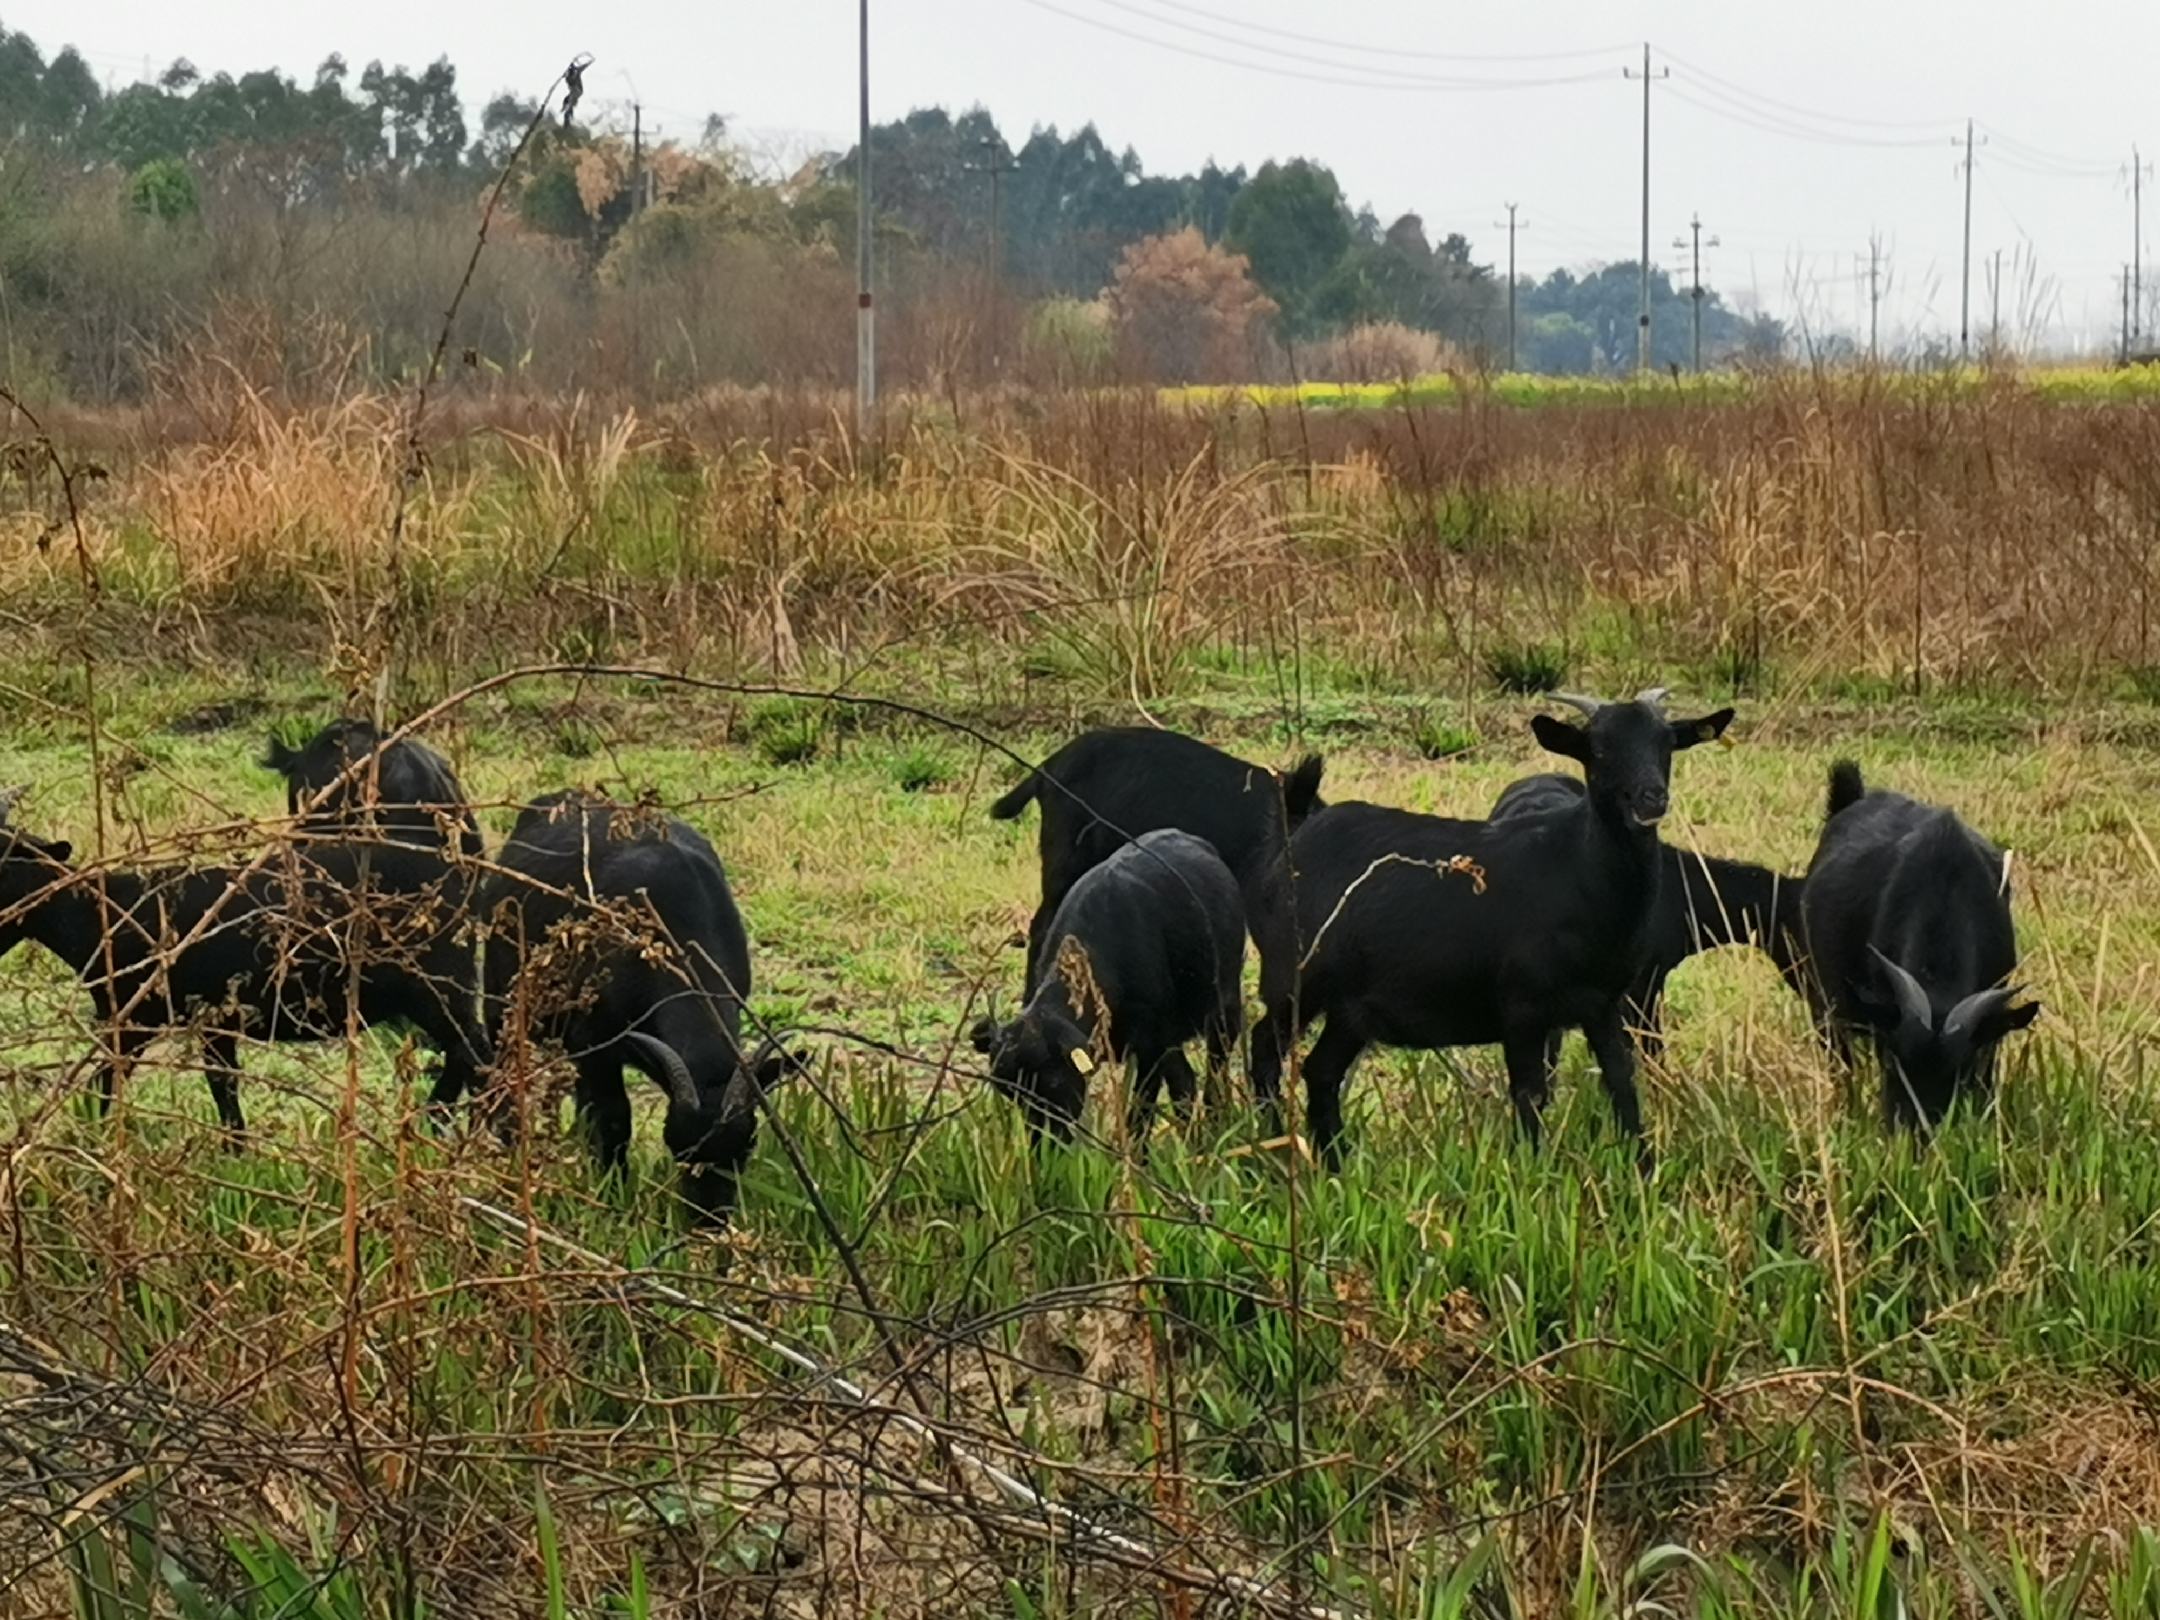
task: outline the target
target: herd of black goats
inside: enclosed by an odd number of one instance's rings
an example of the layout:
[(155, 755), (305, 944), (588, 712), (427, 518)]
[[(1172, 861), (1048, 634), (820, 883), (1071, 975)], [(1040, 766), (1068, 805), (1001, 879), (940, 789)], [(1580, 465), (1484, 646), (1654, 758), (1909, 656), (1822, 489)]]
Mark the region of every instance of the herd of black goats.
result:
[[(2005, 855), (1950, 811), (1865, 785), (1855, 764), (1835, 765), (1817, 852), (1799, 878), (1662, 845), (1673, 753), (1721, 737), (1734, 711), (1675, 720), (1657, 688), (1620, 703), (1561, 694), (1584, 718), (1534, 717), (1536, 741), (1582, 768), (1514, 782), (1483, 820), (1449, 819), (1366, 803), (1323, 804), (1317, 755), (1281, 775), (1165, 729), (1093, 729), (1058, 750), (991, 807), (1001, 820), (1040, 804), (1042, 899), (1027, 936), (1026, 1001), (1016, 1018), (972, 1030), (994, 1085), (1019, 1103), (1038, 1141), (1070, 1136), (1098, 1066), (1128, 1066), (1130, 1127), (1142, 1141), (1161, 1085), (1189, 1107), (1196, 1081), (1182, 1048), (1197, 1036), (1218, 1079), (1241, 1042), (1244, 943), (1256, 944), (1265, 1012), (1249, 1038), (1254, 1097), (1274, 1115), (1287, 1050), (1313, 1021), (1324, 1027), (1302, 1067), (1313, 1149), (1338, 1162), (1343, 1079), (1365, 1047), (1502, 1046), (1517, 1122), (1534, 1144), (1565, 1030), (1584, 1031), (1619, 1126), (1641, 1145), (1635, 1048), (1656, 1048), (1663, 981), (1684, 958), (1713, 945), (1752, 942), (1771, 956), (1843, 1059), (1872, 1043), (1892, 1125), (1932, 1125), (1961, 1093), (1988, 1087), (1999, 1042), (2038, 1014), (2008, 983), (2017, 963)], [(560, 1051), (575, 1069), (575, 1105), (603, 1168), (623, 1165), (632, 1129), (624, 1066), (648, 1075), (666, 1097), (664, 1135), (697, 1218), (725, 1217), (768, 1089), (800, 1064), (771, 1039), (743, 1042), (749, 940), (716, 851), (698, 831), (653, 809), (568, 790), (529, 803), (492, 862), (453, 770), (427, 746), (345, 719), (296, 749), (274, 742), (266, 763), (284, 776), (295, 835), (250, 865), (138, 871), (73, 866), (71, 846), (15, 829), (0, 801), (0, 955), (27, 938), (45, 946), (80, 976), (104, 1029), (102, 1097), (159, 1034), (193, 1028), (222, 1124), (239, 1133), (239, 1040), (334, 1040), (358, 1025), (405, 1024), (441, 1054), (431, 1106), (444, 1111), (468, 1093), (507, 1131), (495, 1054), (510, 1042)]]

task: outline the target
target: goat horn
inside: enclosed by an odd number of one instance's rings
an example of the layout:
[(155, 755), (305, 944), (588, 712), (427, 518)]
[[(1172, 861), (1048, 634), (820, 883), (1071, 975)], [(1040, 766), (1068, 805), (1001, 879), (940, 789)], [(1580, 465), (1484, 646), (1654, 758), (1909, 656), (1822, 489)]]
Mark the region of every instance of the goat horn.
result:
[(1656, 686), (1639, 691), (1634, 701), (1645, 704), (1662, 713), (1670, 694), (1670, 689), (1663, 686)]
[(1587, 716), (1595, 716), (1604, 705), (1601, 700), (1579, 694), (1564, 692), (1553, 692), (1547, 695), (1553, 701), (1575, 707)]
[(1988, 1016), (2007, 1007), (2017, 993), (2016, 987), (1998, 986), (1979, 991), (1959, 1001), (1946, 1017), (1943, 1032), (1946, 1037), (1976, 1027)]
[(18, 785), (0, 790), (0, 825), (5, 825), (14, 807), (28, 791), (26, 785)]
[(701, 1098), (696, 1084), (680, 1054), (669, 1044), (641, 1031), (629, 1031), (625, 1037), (626, 1042), (651, 1060), (657, 1069), (648, 1070), (668, 1094), (671, 1106), (695, 1111), (701, 1106)]
[(1932, 1010), (1925, 992), (1916, 979), (1905, 969), (1871, 944), (1869, 950), (1884, 971), (1898, 1003), (1902, 1017), (1924, 1031), (1933, 1030)]

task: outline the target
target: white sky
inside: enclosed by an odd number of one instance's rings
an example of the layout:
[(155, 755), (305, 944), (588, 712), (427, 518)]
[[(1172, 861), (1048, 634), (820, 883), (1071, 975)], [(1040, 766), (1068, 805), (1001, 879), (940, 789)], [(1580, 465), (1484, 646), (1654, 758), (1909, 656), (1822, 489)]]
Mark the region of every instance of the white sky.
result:
[[(1952, 144), (1968, 113), (1982, 123), (1973, 208), (1973, 331), (1988, 324), (1987, 262), (2003, 253), (2005, 328), (2015, 328), (2026, 280), (2037, 280), (2060, 341), (2112, 337), (2120, 316), (2116, 278), (2131, 252), (2130, 146), (2160, 156), (2160, 0), (2099, 0), (2043, 6), (2030, 0), (1559, 0), (1455, 8), (1408, 0), (872, 0), (873, 116), (882, 121), (922, 105), (986, 105), (1014, 140), (1041, 122), (1069, 131), (1092, 119), (1113, 147), (1134, 146), (1151, 172), (1307, 155), (1333, 166), (1352, 202), (1469, 235), (1483, 260), (1505, 263), (1504, 202), (1522, 204), (1519, 263), (1527, 272), (1636, 256), (1639, 238), (1641, 89), (1620, 74), (1647, 38), (1675, 75), (1653, 89), (1652, 259), (1684, 273), (1686, 255), (1670, 246), (1696, 211), (1722, 244), (1705, 254), (1706, 278), (1733, 298), (1853, 330), (1865, 312), (1863, 263), (1872, 229), (1889, 252), (1884, 338), (1957, 331), (1962, 188)], [(441, 53), (455, 61), (471, 112), (499, 89), (537, 90), (577, 50), (594, 54), (587, 92), (600, 105), (639, 97), (662, 132), (692, 135), (706, 110), (726, 113), (744, 136), (787, 154), (853, 142), (856, 6), (849, 0), (651, 0), (607, 14), (553, 0), (485, 6), (383, 0), (361, 7), (128, 0), (11, 0), (0, 16), (50, 51), (72, 41), (99, 72), (125, 82), (184, 54), (207, 71), (276, 65), (304, 78), (327, 52), (418, 67)], [(1501, 90), (1442, 87), (1418, 80), (1566, 78), (1585, 81)]]

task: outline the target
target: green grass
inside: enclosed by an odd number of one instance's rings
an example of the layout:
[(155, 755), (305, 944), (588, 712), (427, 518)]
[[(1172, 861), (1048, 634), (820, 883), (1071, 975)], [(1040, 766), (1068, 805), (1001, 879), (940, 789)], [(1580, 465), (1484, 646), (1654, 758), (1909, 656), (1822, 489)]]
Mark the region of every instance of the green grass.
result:
[[(226, 1153), (180, 1048), (102, 1124), (43, 1084), (89, 1045), (79, 992), (33, 949), (0, 960), (0, 1125), (9, 1140), (0, 1276), (5, 1319), (72, 1364), (212, 1403), (281, 1441), (227, 1480), (170, 1454), (88, 1516), (72, 1579), (128, 1589), (146, 1518), (208, 1568), (182, 1570), (225, 1614), (433, 1612), (676, 1613), (694, 1592), (888, 1614), (1129, 1614), (1169, 1607), (1159, 1588), (1016, 1537), (983, 1542), (894, 1480), (946, 1477), (937, 1458), (804, 1398), (801, 1378), (701, 1313), (629, 1299), (462, 1212), (474, 1195), (761, 1326), (908, 1408), (917, 1400), (1058, 1499), (1231, 1569), (1299, 1575), (1313, 1595), (1378, 1615), (1825, 1614), (2160, 1614), (2148, 1392), (2160, 1387), (2160, 1110), (2149, 1075), (2160, 959), (2160, 765), (2104, 740), (2107, 713), (2070, 729), (2000, 706), (1743, 705), (1736, 748), (1693, 751), (1675, 765), (1676, 839), (1795, 870), (1806, 860), (1830, 758), (1853, 752), (1877, 780), (1951, 802), (2014, 850), (2028, 975), (2049, 1016), (2015, 1054), (1994, 1112), (1957, 1119), (1927, 1148), (1887, 1138), (1819, 1056), (1798, 1006), (1757, 956), (1705, 956), (1673, 981), (1669, 1059), (1645, 1083), (1660, 1169), (1640, 1180), (1575, 1049), (1539, 1156), (1513, 1142), (1496, 1053), (1376, 1054), (1351, 1085), (1348, 1164), (1332, 1179), (1252, 1142), (1241, 1110), (1160, 1132), (1144, 1166), (1094, 1146), (1032, 1158), (1012, 1110), (975, 1081), (964, 1029), (992, 993), (1011, 1005), (1034, 882), (1034, 826), (987, 819), (1011, 765), (958, 736), (873, 717), (844, 728), (795, 703), (734, 723), (711, 699), (599, 685), (502, 693), (474, 703), (443, 736), (497, 840), (518, 800), (575, 781), (657, 792), (714, 836), (754, 938), (757, 1016), (797, 1029), (818, 1070), (780, 1095), (730, 1239), (681, 1242), (648, 1106), (630, 1183), (598, 1188), (560, 1128), (517, 1150), (412, 1132), (396, 1036), (362, 1041), (352, 1133), (339, 1129), (346, 1055), (333, 1048), (249, 1052), (250, 1147)], [(1519, 699), (1389, 710), (1348, 679), (1310, 694), (1329, 749), (1328, 794), (1475, 815), (1535, 757)], [(278, 783), (251, 763), (270, 717), (174, 734), (220, 683), (167, 678), (107, 690), (110, 841), (278, 809)], [(0, 733), (0, 779), (31, 782), (21, 823), (93, 845), (86, 745), (63, 718)], [(1276, 764), (1297, 751), (1270, 679), (1221, 667), (1188, 692), (1217, 739)], [(322, 1571), (316, 1610), (239, 1605), (233, 1593), (287, 1589)], [(1035, 758), (1065, 729), (1037, 719), (996, 729)], [(347, 1165), (358, 1192), (357, 1274), (341, 1248)], [(319, 704), (314, 687), (266, 675), (273, 710)], [(847, 744), (781, 758), (769, 738), (802, 730)], [(359, 1310), (350, 1422), (341, 1416), (346, 1325)], [(394, 1527), (425, 1504), (430, 1534), (401, 1544)], [(911, 1361), (912, 1392), (892, 1379), (885, 1339)], [(802, 1482), (818, 1457), (838, 1495)]]

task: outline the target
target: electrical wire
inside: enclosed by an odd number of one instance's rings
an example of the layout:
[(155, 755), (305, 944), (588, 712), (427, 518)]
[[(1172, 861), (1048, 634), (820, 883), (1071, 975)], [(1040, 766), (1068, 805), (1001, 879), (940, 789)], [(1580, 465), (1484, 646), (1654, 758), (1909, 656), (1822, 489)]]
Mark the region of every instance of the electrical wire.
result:
[(1390, 46), (1375, 46), (1275, 27), (1227, 14), (1181, 0), (1154, 0), (1159, 6), (1227, 24), (1248, 32), (1338, 51), (1400, 59), (1477, 63), (1520, 63), (1571, 60), (1612, 56), (1631, 48), (1631, 42), (1556, 51), (1513, 53), (1480, 53), (1433, 51)]
[(1933, 118), (1905, 119), (1884, 119), (1812, 109), (1762, 93), (1698, 65), (1658, 45), (1659, 50), (1669, 63), (1685, 69), (1693, 78), (1722, 88), (1731, 98), (1747, 102), (1758, 102), (1809, 122), (1852, 125), (1886, 129), (1937, 130), (1953, 120)]
[(2068, 156), (2027, 142), (1994, 125), (1981, 120), (1975, 120), (1976, 127), (1987, 133), (1993, 141), (2008, 148), (2031, 164), (2092, 176), (2111, 175), (2121, 172), (2122, 165)]
[(1677, 88), (1677, 84), (1688, 84), (1712, 97), (1722, 93), (1690, 76), (1676, 75), (1667, 84), (1667, 93), (1677, 100), (1713, 115), (1763, 132), (1822, 145), (1862, 149), (1909, 149), (1937, 146), (1942, 137), (1889, 138), (1845, 135), (1806, 127), (1783, 119), (1778, 114), (1744, 111), (1718, 101), (1701, 99)]
[[(1128, 0), (1092, 0), (1096, 3), (1131, 15), (1157, 26), (1178, 29), (1238, 49), (1316, 67), (1405, 82), (1406, 87), (1435, 88), (1444, 81), (1451, 89), (1517, 82), (1463, 78), (1450, 78), (1440, 82), (1430, 73), (1409, 72), (1393, 68), (1314, 59), (1309, 49), (1297, 49), (1270, 44), (1158, 14)], [(1157, 4), (1173, 4), (1176, 0), (1156, 0)], [(1605, 76), (1585, 73), (1584, 78)], [(1179, 5), (1180, 10), (1198, 9)]]
[(1607, 72), (1586, 73), (1530, 79), (1496, 80), (1434, 78), (1428, 81), (1400, 82), (1368, 77), (1352, 78), (1318, 74), (1241, 60), (1188, 45), (1143, 34), (1110, 21), (1071, 10), (1047, 0), (1023, 0), (1034, 8), (1152, 47), (1220, 65), (1274, 77), (1366, 90), (1426, 92), (1482, 92), (1546, 88), (1609, 79)]

